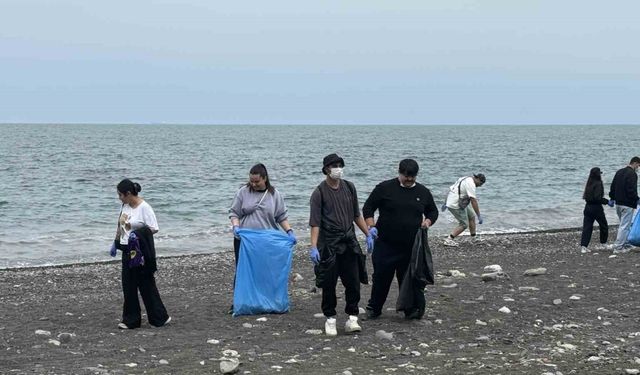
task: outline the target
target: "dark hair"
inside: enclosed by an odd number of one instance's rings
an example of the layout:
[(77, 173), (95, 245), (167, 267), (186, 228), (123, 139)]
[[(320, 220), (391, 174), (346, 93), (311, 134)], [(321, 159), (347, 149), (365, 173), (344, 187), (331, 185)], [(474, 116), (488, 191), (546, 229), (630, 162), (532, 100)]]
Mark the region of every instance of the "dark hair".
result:
[(414, 177), (418, 174), (419, 168), (418, 164), (415, 160), (411, 159), (405, 159), (400, 162), (398, 172), (401, 174), (406, 175), (404, 176)]
[[(250, 175), (258, 175), (266, 180), (265, 181), (266, 188), (269, 192), (273, 194), (274, 192), (274, 188), (271, 184), (269, 178), (266, 166), (262, 163), (258, 163), (251, 168), (249, 172)], [(248, 182), (245, 186), (249, 187), (250, 191), (254, 191), (250, 183)]]
[(595, 167), (590, 170), (588, 179), (586, 183), (585, 188), (583, 194), (583, 199), (590, 201), (594, 201), (603, 198), (604, 194), (604, 190), (601, 175), (601, 171), (599, 167)]
[(629, 164), (637, 163), (640, 164), (640, 157), (636, 156), (633, 156)]
[(124, 195), (126, 195), (129, 191), (132, 195), (137, 196), (140, 191), (142, 190), (140, 184), (136, 183), (135, 183), (129, 179), (123, 179), (117, 186), (117, 190)]

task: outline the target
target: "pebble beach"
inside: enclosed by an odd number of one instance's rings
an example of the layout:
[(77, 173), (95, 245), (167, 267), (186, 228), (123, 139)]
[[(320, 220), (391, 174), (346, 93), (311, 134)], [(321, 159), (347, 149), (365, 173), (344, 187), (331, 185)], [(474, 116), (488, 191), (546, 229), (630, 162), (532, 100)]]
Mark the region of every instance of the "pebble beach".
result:
[[(423, 320), (406, 320), (394, 311), (397, 287), (394, 283), (381, 318), (367, 321), (361, 313), (362, 333), (345, 335), (342, 327), (346, 316), (338, 314), (338, 336), (330, 338), (323, 334), (324, 319), (320, 313), (320, 291), (316, 289), (305, 243), (297, 245), (289, 288), (291, 308), (288, 314), (233, 317), (226, 314), (232, 298), (233, 252), (160, 258), (156, 283), (173, 321), (167, 327), (153, 328), (143, 319), (142, 329), (117, 330), (121, 312), (120, 262), (112, 262), (49, 267), (0, 270), (0, 374), (178, 374), (225, 373), (252, 374), (379, 374), (383, 373), (478, 374), (640, 374), (639, 256), (636, 252), (614, 256), (607, 249), (581, 253), (578, 246), (580, 231), (569, 230), (485, 236), (480, 243), (463, 239), (459, 248), (443, 247), (441, 238), (430, 238), (436, 272), (436, 285), (426, 287), (427, 311)], [(371, 287), (363, 284), (360, 307), (365, 308)], [(342, 312), (344, 301), (338, 300), (338, 309)]]

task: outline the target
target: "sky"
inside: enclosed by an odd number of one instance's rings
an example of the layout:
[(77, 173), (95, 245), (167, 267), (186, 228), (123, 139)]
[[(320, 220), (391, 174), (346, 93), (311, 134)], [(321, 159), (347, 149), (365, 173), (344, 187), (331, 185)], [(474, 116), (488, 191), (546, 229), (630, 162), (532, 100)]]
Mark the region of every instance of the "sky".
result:
[(351, 1), (179, 0), (172, 1), (0, 0), (0, 123), (144, 123), (211, 124), (640, 124), (640, 1), (543, 0)]

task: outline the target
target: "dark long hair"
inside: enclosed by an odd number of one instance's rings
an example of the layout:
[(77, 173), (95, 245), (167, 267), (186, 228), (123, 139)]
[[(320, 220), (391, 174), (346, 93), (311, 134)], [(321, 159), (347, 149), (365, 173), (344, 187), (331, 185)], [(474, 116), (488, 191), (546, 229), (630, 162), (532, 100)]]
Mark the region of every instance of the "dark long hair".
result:
[(117, 190), (124, 195), (128, 192), (135, 196), (138, 196), (138, 193), (142, 190), (140, 184), (134, 182), (129, 179), (123, 179), (117, 186)]
[(604, 191), (600, 168), (595, 167), (590, 170), (590, 173), (587, 181), (585, 187), (583, 194), (583, 199), (591, 201), (601, 199), (604, 195)]
[[(249, 172), (250, 175), (258, 175), (266, 180), (265, 181), (266, 188), (269, 192), (269, 193), (273, 194), (275, 188), (271, 185), (266, 166), (262, 163), (258, 163), (251, 168)], [(248, 182), (245, 186), (249, 187), (250, 191), (254, 191), (250, 183)]]

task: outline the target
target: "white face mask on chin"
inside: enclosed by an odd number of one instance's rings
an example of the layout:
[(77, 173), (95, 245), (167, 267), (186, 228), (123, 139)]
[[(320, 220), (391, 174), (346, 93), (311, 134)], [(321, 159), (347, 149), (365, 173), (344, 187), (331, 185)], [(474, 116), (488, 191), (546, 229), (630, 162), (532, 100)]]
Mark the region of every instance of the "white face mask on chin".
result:
[(334, 179), (342, 179), (344, 174), (344, 169), (342, 168), (332, 168), (331, 167), (329, 176)]

